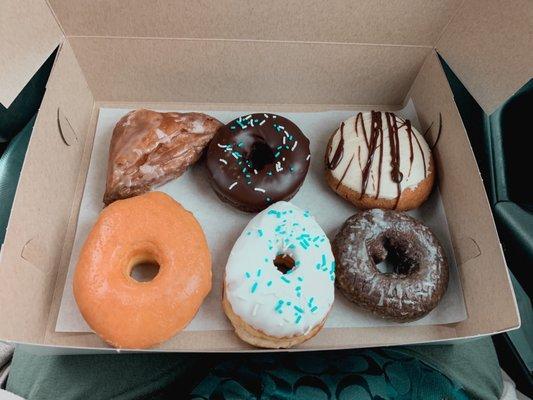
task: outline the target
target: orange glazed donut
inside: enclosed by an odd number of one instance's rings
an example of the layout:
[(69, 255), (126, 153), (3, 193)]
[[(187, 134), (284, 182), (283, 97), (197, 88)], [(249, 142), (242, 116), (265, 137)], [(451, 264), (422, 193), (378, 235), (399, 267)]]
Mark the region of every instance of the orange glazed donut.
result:
[[(114, 347), (137, 349), (150, 347), (167, 340), (185, 327), (193, 318), (211, 288), (211, 259), (204, 233), (194, 216), (166, 194), (159, 192), (150, 192), (139, 196), (114, 202), (103, 210), (83, 246), (74, 276), (73, 288), (76, 301), (81, 313), (91, 328), (105, 341)], [(155, 263), (160, 266), (157, 274), (150, 282), (139, 282), (130, 276), (132, 268), (142, 263)]]

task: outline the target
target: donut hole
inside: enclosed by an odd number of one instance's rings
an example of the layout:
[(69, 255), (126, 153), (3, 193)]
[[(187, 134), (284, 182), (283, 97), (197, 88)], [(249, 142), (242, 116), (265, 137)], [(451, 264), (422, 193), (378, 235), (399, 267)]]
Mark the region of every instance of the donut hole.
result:
[(153, 280), (159, 273), (160, 267), (158, 263), (154, 261), (145, 261), (138, 263), (133, 266), (130, 271), (130, 277), (138, 282), (149, 282)]
[(273, 150), (266, 143), (261, 141), (256, 141), (252, 146), (248, 156), (248, 159), (252, 165), (253, 169), (259, 171), (263, 169), (266, 165), (274, 163), (275, 157)]
[(280, 254), (279, 253), (273, 261), (273, 262), (276, 267), (282, 274), (286, 274), (292, 270), (295, 266), (295, 261), (290, 255), (284, 254)]
[(417, 271), (418, 269), (418, 264), (415, 259), (410, 253), (409, 248), (409, 244), (403, 241), (399, 242), (385, 237), (380, 244), (371, 251), (372, 258), (379, 272), (386, 274), (393, 274), (401, 276), (407, 276)]

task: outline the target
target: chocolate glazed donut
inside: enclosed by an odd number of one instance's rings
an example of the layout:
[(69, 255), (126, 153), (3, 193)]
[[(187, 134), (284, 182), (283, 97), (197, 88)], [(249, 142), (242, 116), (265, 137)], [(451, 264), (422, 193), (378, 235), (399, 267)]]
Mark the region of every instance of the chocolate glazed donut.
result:
[[(448, 266), (442, 248), (437, 239), (428, 227), (407, 215), (397, 212), (374, 209), (355, 214), (346, 221), (332, 243), (332, 247), (336, 260), (336, 284), (346, 297), (359, 306), (382, 317), (402, 322), (412, 321), (423, 317), (436, 307), (446, 290), (449, 278)], [(389, 273), (380, 272), (376, 265), (386, 260), (393, 265), (393, 271)]]
[(248, 212), (258, 212), (278, 201), (291, 199), (297, 192), (302, 184), (308, 171), (310, 163), (309, 141), (296, 125), (289, 120), (279, 115), (257, 113), (241, 117), (220, 128), (209, 146), (207, 154), (207, 168), (213, 189), (222, 200), (241, 210)]

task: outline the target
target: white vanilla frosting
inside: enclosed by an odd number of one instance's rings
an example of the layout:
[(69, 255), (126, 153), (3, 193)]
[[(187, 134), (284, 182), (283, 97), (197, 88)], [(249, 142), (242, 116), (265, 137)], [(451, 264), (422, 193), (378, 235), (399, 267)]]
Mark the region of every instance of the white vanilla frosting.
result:
[[(376, 128), (376, 123), (372, 128), (372, 112), (361, 112), (343, 122), (332, 138), (329, 146), (326, 160), (333, 177), (343, 185), (357, 192), (371, 196), (388, 199), (398, 198), (398, 186), (401, 192), (408, 188), (414, 188), (428, 176), (431, 157), (431, 152), (423, 136), (411, 125), (410, 121), (401, 118), (392, 113), (380, 112), (374, 112), (375, 120), (381, 120), (381, 130)], [(399, 161), (399, 184), (393, 180), (393, 166), (395, 159)], [(393, 149), (391, 153), (391, 131), (388, 124), (393, 125), (393, 132), (397, 131), (397, 135), (393, 135)], [(364, 172), (367, 162), (369, 163), (366, 187), (364, 187)], [(371, 152), (373, 139), (374, 138), (375, 151)], [(392, 157), (396, 149), (398, 157)], [(340, 149), (341, 138), (345, 139)]]
[[(323, 321), (332, 306), (334, 297), (335, 263), (330, 244), (324, 232), (308, 211), (304, 211), (290, 203), (281, 201), (270, 206), (252, 219), (234, 245), (227, 263), (225, 278), (225, 294), (234, 312), (249, 325), (273, 337), (291, 337), (306, 334)], [(295, 262), (295, 266), (287, 273), (280, 272), (273, 262), (277, 255), (289, 255)]]

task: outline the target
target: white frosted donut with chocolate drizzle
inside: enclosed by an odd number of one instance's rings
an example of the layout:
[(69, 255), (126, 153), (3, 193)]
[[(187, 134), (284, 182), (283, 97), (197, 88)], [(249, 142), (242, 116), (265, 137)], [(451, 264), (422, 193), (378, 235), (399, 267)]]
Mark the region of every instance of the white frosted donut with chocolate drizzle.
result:
[(423, 136), (413, 127), (410, 121), (401, 118), (390, 112), (370, 111), (372, 112), (360, 112), (343, 122), (330, 139), (325, 156), (326, 176), (329, 186), (337, 193), (362, 209), (375, 208), (406, 210), (416, 208), (426, 200), (430, 193), (434, 182), (434, 164), (431, 151)]

